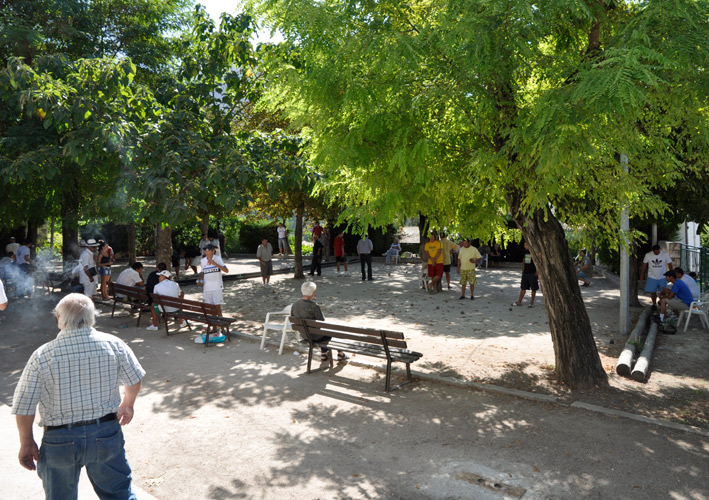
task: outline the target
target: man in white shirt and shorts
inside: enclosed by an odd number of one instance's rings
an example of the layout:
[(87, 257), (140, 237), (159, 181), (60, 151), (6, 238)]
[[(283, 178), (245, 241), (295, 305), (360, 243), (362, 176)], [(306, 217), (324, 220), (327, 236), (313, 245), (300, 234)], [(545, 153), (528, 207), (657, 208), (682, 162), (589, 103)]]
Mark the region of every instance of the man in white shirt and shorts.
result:
[(221, 306), (223, 303), (223, 286), (222, 273), (229, 273), (228, 269), (219, 255), (216, 255), (216, 246), (209, 244), (204, 247), (205, 257), (201, 259), (201, 264), (203, 275), (203, 299), (205, 303), (217, 305), (219, 315), (222, 315)]
[(645, 289), (646, 292), (650, 293), (653, 309), (656, 309), (657, 295), (663, 288), (667, 288), (667, 282), (664, 275), (667, 270), (673, 270), (671, 257), (666, 252), (662, 251), (659, 245), (654, 245), (651, 251), (645, 255), (639, 277), (642, 281), (647, 268), (647, 279)]

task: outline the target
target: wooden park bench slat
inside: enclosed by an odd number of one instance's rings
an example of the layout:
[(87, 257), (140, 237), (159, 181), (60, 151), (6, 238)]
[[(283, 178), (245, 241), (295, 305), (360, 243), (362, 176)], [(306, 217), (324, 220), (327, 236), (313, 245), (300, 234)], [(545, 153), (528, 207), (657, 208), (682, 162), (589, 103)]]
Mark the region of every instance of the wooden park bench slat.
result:
[[(344, 332), (338, 329), (338, 338), (350, 340), (354, 341), (358, 341), (362, 339), (362, 333), (350, 333), (350, 331)], [(389, 347), (407, 348), (406, 342), (402, 340), (399, 340), (386, 337), (386, 342)], [(327, 328), (322, 328), (317, 327), (313, 328), (310, 328), (311, 335), (317, 336), (319, 335), (326, 336), (330, 335), (331, 330)], [(368, 336), (367, 342), (382, 345), (384, 345), (384, 341), (381, 336), (377, 337)], [(379, 334), (378, 330), (375, 331)]]
[[(411, 363), (421, 358), (423, 354), (408, 350), (402, 332), (353, 327), (320, 321), (302, 319), (291, 316), (289, 320), (294, 330), (304, 335), (309, 345), (307, 373), (311, 373), (311, 366), (314, 346), (320, 347), (320, 343), (312, 339), (323, 334), (332, 338), (326, 346), (331, 349), (380, 358), (387, 360), (385, 388), (387, 392), (390, 391), (391, 368), (392, 362), (398, 361), (406, 363), (407, 383), (412, 380), (410, 367)], [(333, 355), (329, 359), (331, 368), (333, 365)]]
[[(113, 318), (117, 304), (121, 304), (130, 306), (131, 310), (138, 310), (137, 328), (139, 327), (141, 317), (144, 312), (150, 312), (149, 298), (144, 288), (141, 288), (118, 284), (114, 282), (109, 282), (110, 286), (110, 293), (113, 298), (113, 305), (111, 317)], [(122, 294), (122, 298), (117, 296)]]
[[(190, 321), (197, 323), (202, 323), (207, 325), (204, 346), (207, 347), (209, 343), (209, 336), (217, 331), (218, 328), (225, 328), (227, 339), (231, 342), (230, 325), (237, 319), (218, 315), (218, 305), (181, 298), (170, 297), (153, 293), (152, 297), (155, 304), (160, 306), (165, 324), (166, 335), (169, 335), (169, 329), (168, 324), (170, 318), (178, 320), (185, 320), (189, 329), (191, 330)], [(168, 312), (164, 309), (168, 307), (178, 308), (178, 311)]]

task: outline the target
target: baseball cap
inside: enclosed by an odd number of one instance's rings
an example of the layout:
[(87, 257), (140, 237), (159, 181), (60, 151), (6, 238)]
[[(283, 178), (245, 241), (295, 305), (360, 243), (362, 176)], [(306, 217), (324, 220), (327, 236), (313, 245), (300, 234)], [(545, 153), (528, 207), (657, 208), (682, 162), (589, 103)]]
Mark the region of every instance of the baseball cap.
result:
[(167, 278), (172, 278), (172, 274), (171, 272), (167, 270), (164, 270), (157, 273), (158, 276), (164, 276)]

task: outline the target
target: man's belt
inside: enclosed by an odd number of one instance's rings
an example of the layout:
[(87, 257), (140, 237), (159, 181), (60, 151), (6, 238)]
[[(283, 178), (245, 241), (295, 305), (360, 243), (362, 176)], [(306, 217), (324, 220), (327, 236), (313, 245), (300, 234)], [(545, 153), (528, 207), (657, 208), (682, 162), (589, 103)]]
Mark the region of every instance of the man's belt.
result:
[(56, 426), (47, 426), (45, 430), (50, 430), (67, 429), (67, 428), (83, 426), (97, 424), (112, 421), (117, 419), (117, 413), (111, 413), (102, 417), (90, 420), (81, 421), (69, 424), (65, 424)]

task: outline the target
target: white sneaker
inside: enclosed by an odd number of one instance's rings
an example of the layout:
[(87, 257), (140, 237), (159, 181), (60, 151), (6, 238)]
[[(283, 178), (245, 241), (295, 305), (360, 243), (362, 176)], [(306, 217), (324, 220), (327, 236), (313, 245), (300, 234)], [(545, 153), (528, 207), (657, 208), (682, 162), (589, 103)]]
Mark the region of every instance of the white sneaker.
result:
[(349, 271), (346, 271), (344, 274), (344, 276), (348, 276), (350, 275)]
[(342, 273), (338, 271), (337, 274), (338, 277), (343, 275), (342, 274)]
[(187, 326), (187, 324), (185, 320), (181, 320), (179, 324), (180, 328)]
[(151, 325), (147, 327), (146, 330), (155, 331), (157, 331), (159, 329), (158, 327), (154, 325)]

